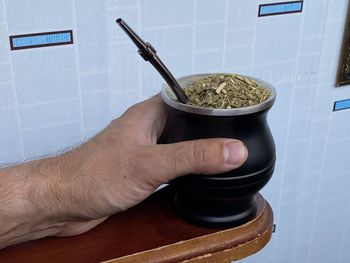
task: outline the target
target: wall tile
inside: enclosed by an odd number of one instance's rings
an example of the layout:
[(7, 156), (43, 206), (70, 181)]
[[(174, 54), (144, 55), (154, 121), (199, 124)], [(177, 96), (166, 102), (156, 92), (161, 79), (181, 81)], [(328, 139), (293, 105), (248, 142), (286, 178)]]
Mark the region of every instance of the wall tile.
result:
[(207, 72), (218, 72), (222, 69), (223, 55), (223, 51), (207, 51), (209, 52), (205, 52), (195, 53), (194, 58), (194, 71), (202, 73)]
[(309, 247), (307, 242), (306, 242), (300, 241), (302, 242), (296, 242), (295, 247), (294, 245), (293, 251), (292, 262), (305, 263), (307, 263), (308, 257)]
[(16, 111), (13, 109), (8, 109), (4, 110), (0, 110), (0, 125), (1, 129), (0, 138), (0, 152), (3, 154), (11, 153), (11, 152), (20, 150), (20, 136), (18, 124), (18, 120), (16, 115)]
[(326, 19), (325, 20), (327, 13), (327, 7), (329, 0), (308, 0), (303, 3), (304, 5), (303, 9), (304, 9), (303, 13), (304, 15), (303, 32), (303, 36), (321, 36), (323, 33), (324, 28)]
[(330, 118), (323, 118), (321, 119), (317, 119), (311, 120), (310, 136), (311, 138), (320, 137), (326, 137), (328, 134), (328, 129), (330, 121)]
[(303, 176), (304, 166), (306, 161), (307, 149), (308, 145), (306, 141), (297, 142), (288, 144), (287, 149), (285, 169), (283, 185), (283, 189), (291, 189), (301, 187), (303, 180)]
[[(142, 66), (141, 76), (142, 80), (142, 87), (141, 92), (142, 96), (152, 96), (160, 92), (162, 88), (165, 83), (165, 81), (155, 69), (146, 64), (141, 64)], [(180, 77), (175, 75), (175, 78)]]
[(340, 52), (331, 50), (332, 51), (324, 51), (321, 53), (320, 62), (319, 74), (318, 79), (318, 83), (323, 84), (330, 84), (334, 86), (336, 74), (333, 74), (337, 72), (337, 66), (339, 57), (339, 53)]
[(276, 263), (293, 263), (292, 260), (291, 248), (290, 247), (286, 245), (285, 246), (281, 245), (283, 246), (277, 248), (275, 252), (275, 256), (274, 261)]
[(113, 118), (115, 118), (121, 116), (128, 108), (141, 100), (141, 97), (139, 92), (135, 92), (116, 93), (112, 93), (111, 96), (111, 110)]
[(244, 47), (229, 49), (226, 51), (225, 60), (225, 67), (232, 68), (251, 67), (252, 65), (252, 56), (253, 58), (252, 52), (253, 50), (251, 46), (246, 46)]
[(281, 205), (279, 217), (279, 221), (277, 223), (279, 227), (279, 229), (284, 229), (287, 227), (295, 226), (295, 225), (297, 221), (298, 203), (296, 202), (291, 202), (289, 203), (288, 203)]
[(0, 64), (0, 83), (4, 83), (9, 82), (12, 80), (11, 77), (11, 71), (10, 64)]
[(322, 244), (314, 245), (311, 246), (310, 253), (309, 262), (313, 262), (324, 263), (333, 262), (335, 258), (336, 258), (340, 251), (339, 240), (338, 238), (327, 238)]
[(340, 50), (343, 37), (344, 29), (344, 23), (342, 20), (341, 22), (337, 21), (334, 21), (330, 20), (332, 21), (327, 22), (325, 26), (325, 30), (324, 34), (323, 41), (322, 51), (334, 51), (339, 52)]
[(242, 29), (242, 28), (253, 27), (256, 25), (257, 15), (258, 9), (257, 0), (247, 1), (240, 2), (242, 1), (229, 0), (228, 20), (227, 21), (229, 30)]
[(9, 166), (14, 165), (21, 161), (23, 161), (22, 156), (22, 154), (20, 150), (18, 150), (13, 152), (9, 152), (3, 153), (5, 152), (0, 151), (0, 168)]
[[(333, 19), (328, 19), (326, 20), (327, 22), (334, 19), (337, 20), (341, 20), (339, 21), (345, 22), (345, 20), (344, 19), (347, 12), (347, 9), (348, 5), (347, 1), (339, 0), (333, 0), (331, 1), (323, 0), (322, 3), (324, 6), (324, 3), (328, 3), (327, 10), (327, 16)], [(316, 3), (317, 0), (312, 0)]]
[(89, 4), (83, 1), (75, 1), (76, 23), (77, 28), (76, 36), (78, 43), (79, 62), (80, 72), (87, 72), (99, 70), (105, 70), (107, 66), (107, 34), (105, 29), (106, 23), (114, 25), (116, 27), (115, 19), (111, 21), (105, 21), (105, 6), (99, 1), (94, 0), (89, 2)]
[(56, 126), (40, 128), (28, 130), (23, 132), (24, 154), (26, 159), (29, 158), (35, 158), (43, 156), (54, 155), (61, 153), (75, 146), (80, 142), (81, 126), (80, 122), (71, 122), (73, 123), (64, 124)]
[(301, 55), (314, 54), (321, 54), (321, 51), (323, 42), (323, 38), (320, 36), (315, 36), (317, 37), (312, 37), (302, 38), (301, 40), (300, 53)]
[[(312, 227), (313, 223), (312, 218), (314, 217), (314, 213), (313, 212), (309, 212), (307, 213), (299, 214), (297, 218), (297, 223), (295, 231), (295, 235), (297, 242), (295, 243), (305, 242), (306, 247), (308, 247), (311, 241), (312, 237)], [(296, 252), (299, 254), (298, 252), (299, 250)], [(301, 261), (297, 261), (295, 262), (299, 262)]]
[(6, 22), (5, 19), (5, 11), (3, 3), (3, 1), (0, 1), (0, 26)]
[(272, 263), (274, 251), (275, 249), (274, 243), (276, 242), (273, 242), (275, 238), (273, 235), (271, 238), (271, 242), (270, 242), (261, 250), (247, 258), (242, 261), (243, 262), (245, 263), (245, 261), (250, 262), (257, 262)]
[(131, 6), (133, 7), (137, 7), (138, 1), (139, 0), (106, 0), (105, 3), (106, 7), (108, 8), (112, 8), (116, 9), (127, 6), (127, 7)]
[(278, 159), (279, 157), (279, 161), (283, 162), (284, 160), (285, 148), (287, 141), (287, 137), (288, 127), (286, 126), (282, 126), (276, 127), (272, 126), (271, 128), (273, 137), (275, 142), (276, 148), (276, 155)]
[(11, 107), (15, 104), (14, 91), (12, 84), (9, 82), (5, 83), (0, 83), (0, 110), (4, 108)]
[(278, 85), (274, 85), (275, 89), (276, 89), (277, 97), (275, 103), (271, 109), (268, 116), (268, 120), (270, 125), (273, 126), (284, 126), (289, 124), (289, 118), (291, 101), (292, 91), (292, 84), (290, 83), (282, 83)]
[(320, 55), (318, 54), (312, 55), (304, 55), (299, 57), (297, 75), (298, 76), (303, 79), (307, 79), (305, 80), (311, 79), (311, 80), (318, 74), (319, 68)]
[(197, 0), (196, 19), (197, 23), (205, 23), (212, 22), (220, 20), (225, 20), (226, 14), (226, 12), (227, 0), (220, 0), (216, 1), (208, 0)]
[(330, 199), (337, 198), (345, 197), (349, 197), (350, 193), (348, 192), (348, 188), (350, 181), (349, 172), (346, 173), (341, 175), (328, 178), (325, 178), (321, 179), (320, 184), (320, 194), (319, 199), (322, 201), (326, 201)]
[(323, 137), (319, 137), (315, 138), (310, 138), (308, 148), (307, 160), (308, 162), (323, 161), (324, 156), (326, 149), (326, 139)]
[(21, 128), (23, 129), (34, 128), (44, 126), (52, 126), (58, 123), (70, 122), (75, 121), (80, 121), (80, 101), (76, 99), (72, 100), (52, 102), (48, 104), (40, 105), (28, 106), (20, 108), (19, 114), (21, 121)]
[(336, 142), (330, 142), (327, 147), (324, 169), (324, 175), (325, 177), (329, 177), (342, 173), (344, 173), (350, 170), (350, 164), (348, 156), (350, 145), (350, 140), (348, 139)]
[(26, 52), (18, 52), (12, 55), (15, 78), (18, 100), (21, 105), (37, 103), (59, 99), (76, 97), (78, 96), (77, 81), (77, 77), (74, 58), (74, 50), (72, 47), (62, 46), (60, 47), (54, 47), (38, 49)]
[(267, 17), (259, 19), (257, 26), (257, 36), (255, 48), (255, 62), (257, 64), (283, 60), (295, 59), (297, 55), (298, 47), (300, 40), (299, 38), (300, 34), (301, 15), (291, 15), (282, 17), (277, 16)]
[[(7, 18), (8, 29), (10, 34), (18, 34), (42, 32), (70, 29), (72, 28), (73, 20), (72, 0), (67, 0), (55, 1), (51, 3), (44, 0), (22, 1), (5, 0), (5, 7)], [(20, 18), (21, 22), (17, 19)]]
[(341, 198), (333, 199), (330, 201), (325, 201), (320, 204), (319, 205), (314, 226), (313, 241), (328, 240), (332, 238), (338, 238), (338, 239), (342, 236), (342, 232), (345, 227), (346, 217), (341, 216), (344, 211), (344, 207), (347, 207), (349, 202), (347, 197), (345, 198)]
[[(310, 126), (311, 108), (304, 110), (296, 110), (292, 113), (291, 118), (291, 122), (290, 126), (289, 133), (288, 141), (293, 141), (304, 140), (308, 139), (310, 131)], [(296, 99), (295, 97), (294, 100)]]
[[(137, 53), (134, 46), (129, 45), (119, 45), (114, 48), (110, 51), (109, 68), (110, 66), (109, 83), (110, 87), (112, 91), (117, 92), (124, 92), (127, 90), (131, 91), (140, 89), (140, 70), (139, 63), (144, 64), (144, 66), (151, 69), (155, 71), (152, 66), (142, 60)], [(123, 63), (120, 62), (123, 61)]]
[(293, 103), (292, 107), (293, 111), (298, 111), (307, 110), (311, 108), (313, 103), (314, 95), (316, 87), (314, 86), (307, 86), (300, 88), (299, 89), (297, 85), (296, 88), (294, 90), (294, 96)]
[(226, 40), (226, 48), (235, 48), (245, 46), (251, 46), (254, 44), (255, 38), (255, 28), (249, 28), (247, 29), (240, 29), (232, 31), (228, 31), (227, 33)]
[(321, 161), (311, 162), (305, 164), (302, 179), (300, 185), (300, 191), (305, 191), (303, 192), (310, 191), (314, 191), (318, 190), (318, 187), (320, 183), (320, 181), (322, 170), (322, 166), (323, 160)]
[(194, 47), (196, 51), (207, 50), (215, 49), (219, 50), (223, 48), (224, 44), (225, 29), (225, 25), (222, 21), (222, 23), (216, 23), (196, 26), (195, 41), (195, 47)]
[[(0, 23), (0, 64), (9, 64), (9, 45), (8, 34), (7, 34), (5, 25)], [(1, 18), (1, 13), (0, 15)], [(1, 12), (1, 8), (0, 11)]]
[(97, 92), (99, 93), (84, 94), (82, 98), (83, 120), (84, 128), (103, 127), (107, 125), (111, 121), (110, 104), (110, 99), (109, 92)]
[(350, 136), (350, 125), (347, 124), (350, 123), (350, 116), (348, 111), (339, 111), (337, 112), (333, 112), (331, 116), (332, 116), (331, 122), (330, 125), (329, 137), (329, 141), (336, 141), (340, 139), (348, 139)]
[(288, 84), (290, 85), (295, 82), (296, 74), (296, 60), (289, 60), (289, 61), (261, 64), (253, 64), (253, 75), (272, 84), (276, 87)]
[(100, 72), (96, 73), (82, 74), (80, 76), (80, 83), (81, 89), (83, 93), (98, 91), (103, 90), (107, 90), (109, 87), (109, 76), (108, 72)]
[(268, 201), (274, 212), (274, 213), (278, 213), (278, 209), (280, 205), (280, 194), (281, 184), (282, 174), (276, 171), (275, 171), (272, 177), (268, 183), (260, 192), (267, 201)]
[[(192, 24), (194, 21), (194, 4), (193, 0), (164, 1), (162, 0), (145, 0), (141, 2), (141, 8), (143, 20), (143, 24), (144, 28), (154, 27), (161, 26), (172, 26), (177, 25)], [(180, 19), (179, 14), (182, 14)]]
[(315, 98), (313, 104), (312, 118), (315, 119), (325, 118), (330, 117), (331, 112), (332, 114), (333, 107), (334, 101), (333, 103), (332, 94), (333, 90), (331, 89), (329, 85), (319, 85), (315, 94)]
[(277, 233), (276, 231), (276, 236), (277, 240), (276, 243), (277, 249), (281, 246), (287, 246), (292, 247), (295, 242), (296, 225), (290, 226), (286, 226), (286, 227), (280, 224)]

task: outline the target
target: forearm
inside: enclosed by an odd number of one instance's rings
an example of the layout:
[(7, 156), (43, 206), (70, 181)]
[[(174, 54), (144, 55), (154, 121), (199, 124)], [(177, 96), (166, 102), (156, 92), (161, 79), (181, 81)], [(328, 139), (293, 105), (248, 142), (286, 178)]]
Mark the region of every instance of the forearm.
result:
[(53, 157), (27, 163), (13, 167), (5, 168), (0, 170), (0, 248), (28, 240), (40, 238), (58, 233), (65, 226), (64, 213), (64, 208), (60, 205), (66, 202), (59, 200), (66, 197), (64, 191), (59, 195), (60, 187), (60, 175), (62, 172), (62, 157)]

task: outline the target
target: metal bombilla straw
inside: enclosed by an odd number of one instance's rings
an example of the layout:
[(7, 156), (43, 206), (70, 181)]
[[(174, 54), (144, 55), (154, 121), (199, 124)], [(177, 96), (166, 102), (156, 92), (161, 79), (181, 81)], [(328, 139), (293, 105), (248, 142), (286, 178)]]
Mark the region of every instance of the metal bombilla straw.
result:
[(172, 90), (175, 94), (177, 98), (181, 103), (186, 104), (188, 100), (184, 92), (174, 77), (156, 54), (157, 51), (153, 48), (151, 44), (142, 40), (134, 30), (122, 19), (118, 18), (116, 22), (125, 32), (139, 49), (138, 52), (141, 57), (146, 61), (149, 61), (156, 69), (161, 75), (168, 84)]

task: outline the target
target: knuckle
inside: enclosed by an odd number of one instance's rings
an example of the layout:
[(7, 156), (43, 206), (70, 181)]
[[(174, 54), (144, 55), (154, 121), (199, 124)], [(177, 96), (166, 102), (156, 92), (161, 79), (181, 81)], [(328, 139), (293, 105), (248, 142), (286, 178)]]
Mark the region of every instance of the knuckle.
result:
[(171, 163), (174, 170), (174, 171), (178, 172), (182, 169), (179, 168), (183, 166), (183, 162), (187, 160), (184, 157), (184, 146), (180, 145), (176, 147), (173, 154), (171, 154)]
[(193, 142), (192, 153), (192, 158), (189, 158), (191, 165), (194, 169), (195, 170), (200, 173), (201, 172), (206, 168), (208, 156), (207, 150), (202, 141), (198, 140)]

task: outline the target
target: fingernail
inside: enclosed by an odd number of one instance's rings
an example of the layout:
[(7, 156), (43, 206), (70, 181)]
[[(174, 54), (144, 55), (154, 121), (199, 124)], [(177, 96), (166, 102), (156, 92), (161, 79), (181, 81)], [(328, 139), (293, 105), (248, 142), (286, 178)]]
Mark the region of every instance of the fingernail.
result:
[(225, 163), (229, 165), (238, 165), (242, 164), (243, 160), (245, 156), (245, 147), (240, 141), (237, 141), (233, 142), (229, 142), (224, 144), (224, 151)]

